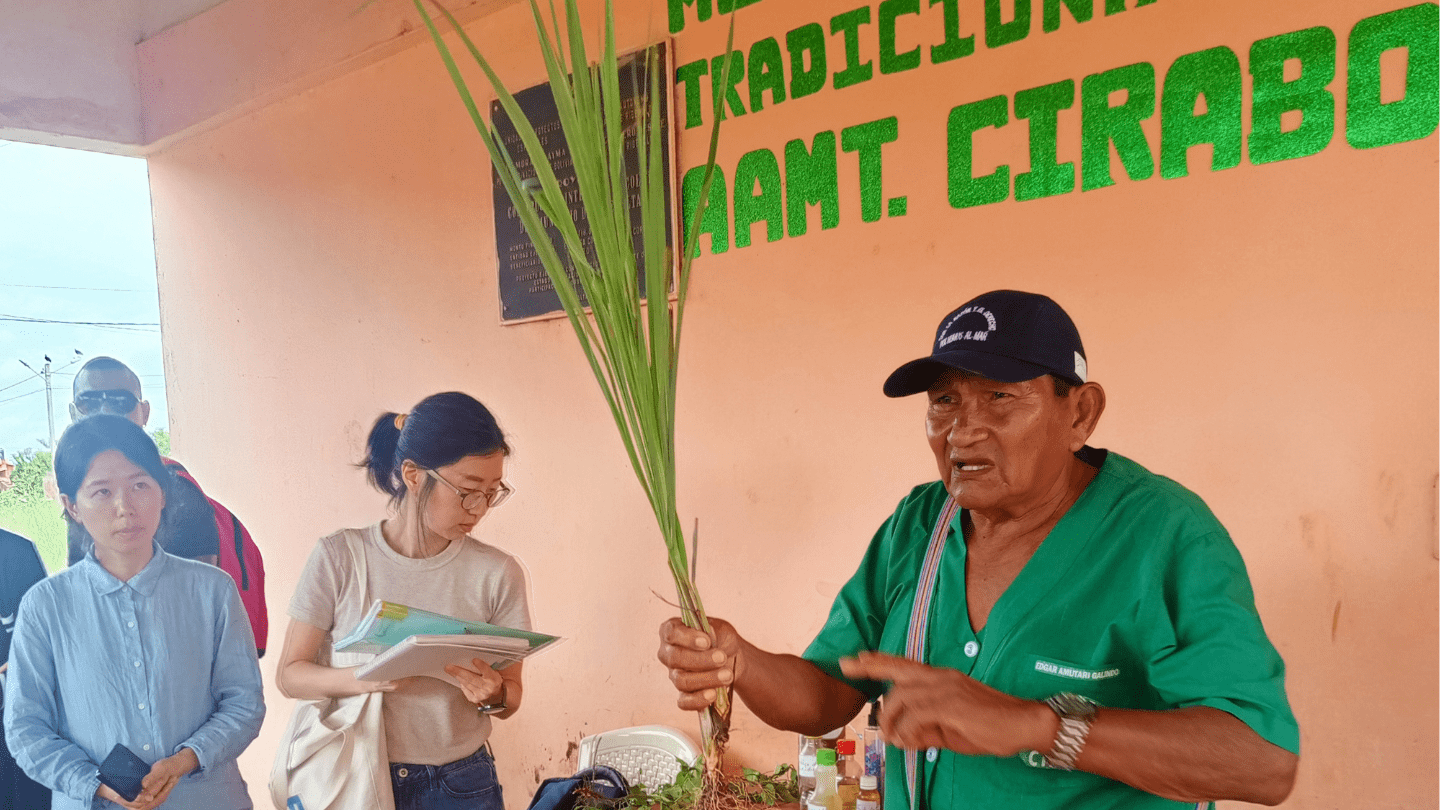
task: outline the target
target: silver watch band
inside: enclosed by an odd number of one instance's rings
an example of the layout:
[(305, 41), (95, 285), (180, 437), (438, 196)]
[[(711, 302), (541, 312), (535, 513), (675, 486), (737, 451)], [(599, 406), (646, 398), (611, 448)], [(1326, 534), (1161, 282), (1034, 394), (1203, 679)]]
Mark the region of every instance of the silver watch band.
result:
[(1076, 717), (1061, 717), (1060, 726), (1050, 752), (1045, 758), (1050, 767), (1066, 771), (1073, 770), (1088, 733), (1091, 724), (1090, 720)]
[(1075, 769), (1076, 763), (1087, 737), (1095, 716), (1095, 704), (1084, 697), (1067, 693), (1053, 696), (1045, 702), (1059, 716), (1060, 724), (1049, 754), (1044, 756), (1047, 766), (1057, 769), (1069, 771)]

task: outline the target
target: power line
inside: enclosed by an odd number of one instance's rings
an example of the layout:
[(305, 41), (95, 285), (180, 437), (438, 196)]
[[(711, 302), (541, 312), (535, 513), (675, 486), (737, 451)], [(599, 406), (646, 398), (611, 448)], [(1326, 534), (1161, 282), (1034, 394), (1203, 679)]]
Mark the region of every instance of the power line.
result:
[(0, 283), (0, 287), (10, 287), (36, 289), (68, 290), (83, 291), (129, 292), (138, 293), (154, 292), (153, 290), (124, 288), (103, 288), (68, 286), (30, 285), (24, 284), (4, 283)]
[(12, 321), (32, 323), (95, 326), (130, 327), (157, 327), (161, 325), (157, 322), (153, 323), (145, 322), (93, 322), (34, 318), (26, 316), (17, 316), (0, 313), (0, 321)]
[[(20, 323), (39, 328), (56, 328), (67, 325), (104, 331), (134, 334), (157, 334), (160, 330), (155, 327), (141, 326), (90, 324), (84, 323), (57, 321), (52, 322), (38, 321), (25, 321), (21, 320)], [(0, 318), (1, 321), (18, 319)]]
[[(153, 374), (136, 374), (137, 377), (142, 378), (152, 378), (163, 377), (164, 375), (160, 373)], [(75, 376), (78, 372), (55, 372), (52, 376)]]
[(41, 388), (21, 395), (10, 397), (6, 399), (0, 400), (0, 404), (2, 404), (16, 400), (36, 394), (43, 393), (45, 389)]
[(6, 386), (0, 389), (2, 391), (18, 386), (27, 382), (34, 377), (41, 376), (37, 373), (33, 373), (30, 377), (25, 378), (18, 382)]

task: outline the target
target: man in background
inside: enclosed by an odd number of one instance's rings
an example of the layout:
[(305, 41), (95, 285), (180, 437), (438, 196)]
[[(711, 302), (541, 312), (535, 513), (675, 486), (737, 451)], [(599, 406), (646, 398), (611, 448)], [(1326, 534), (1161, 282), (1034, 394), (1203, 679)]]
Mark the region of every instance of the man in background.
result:
[[(216, 565), (227, 571), (235, 581), (250, 620), (259, 656), (264, 654), (268, 623), (263, 588), (263, 561), (247, 530), (225, 506), (206, 496), (191, 474), (174, 459), (163, 459), (176, 476), (167, 500), (164, 520), (155, 538), (167, 553)], [(121, 415), (144, 428), (150, 415), (150, 403), (143, 398), (139, 377), (124, 363), (102, 355), (89, 360), (75, 376), (70, 413), (73, 421), (101, 413)], [(90, 541), (82, 527), (72, 522), (68, 526), (69, 564), (75, 564), (89, 551)]]

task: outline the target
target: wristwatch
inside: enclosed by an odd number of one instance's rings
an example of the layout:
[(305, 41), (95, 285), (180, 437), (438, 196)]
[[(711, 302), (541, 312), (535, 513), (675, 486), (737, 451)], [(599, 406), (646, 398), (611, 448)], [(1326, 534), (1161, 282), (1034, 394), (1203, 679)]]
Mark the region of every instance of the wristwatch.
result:
[(503, 711), (508, 708), (505, 682), (502, 679), (499, 701), (494, 703), (483, 704), (476, 706), (479, 712), (486, 715), (495, 714)]
[(1059, 693), (1048, 698), (1045, 702), (1060, 718), (1060, 725), (1050, 751), (1044, 758), (1047, 766), (1066, 771), (1073, 770), (1096, 714), (1096, 704), (1086, 697), (1072, 693)]

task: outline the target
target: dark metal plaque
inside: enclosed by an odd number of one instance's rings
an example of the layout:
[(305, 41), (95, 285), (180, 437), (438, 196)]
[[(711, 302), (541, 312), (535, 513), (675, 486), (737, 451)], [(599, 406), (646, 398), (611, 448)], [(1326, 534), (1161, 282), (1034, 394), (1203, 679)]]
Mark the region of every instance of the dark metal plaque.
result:
[[(499, 289), (503, 322), (541, 317), (563, 311), (559, 298), (504, 186), (492, 166)], [(640, 200), (638, 192), (638, 150), (635, 133), (636, 100), (650, 91), (650, 70), (660, 70), (660, 102), (662, 162), (666, 205), (666, 244), (673, 244), (668, 63), (666, 46), (662, 43), (649, 49), (650, 59), (642, 52), (622, 57), (619, 85), (623, 99), (622, 127), (625, 134), (624, 147), (632, 224), (640, 221)], [(588, 253), (593, 257), (593, 246), (588, 221), (584, 218), (576, 174), (548, 82), (514, 94), (519, 106), (535, 130), (559, 182)], [(491, 103), (491, 124), (507, 152), (514, 158), (524, 181), (537, 176), (516, 130), (497, 100)], [(640, 272), (640, 295), (644, 297), (643, 245), (637, 224), (631, 231)], [(547, 228), (558, 245), (558, 228)]]

